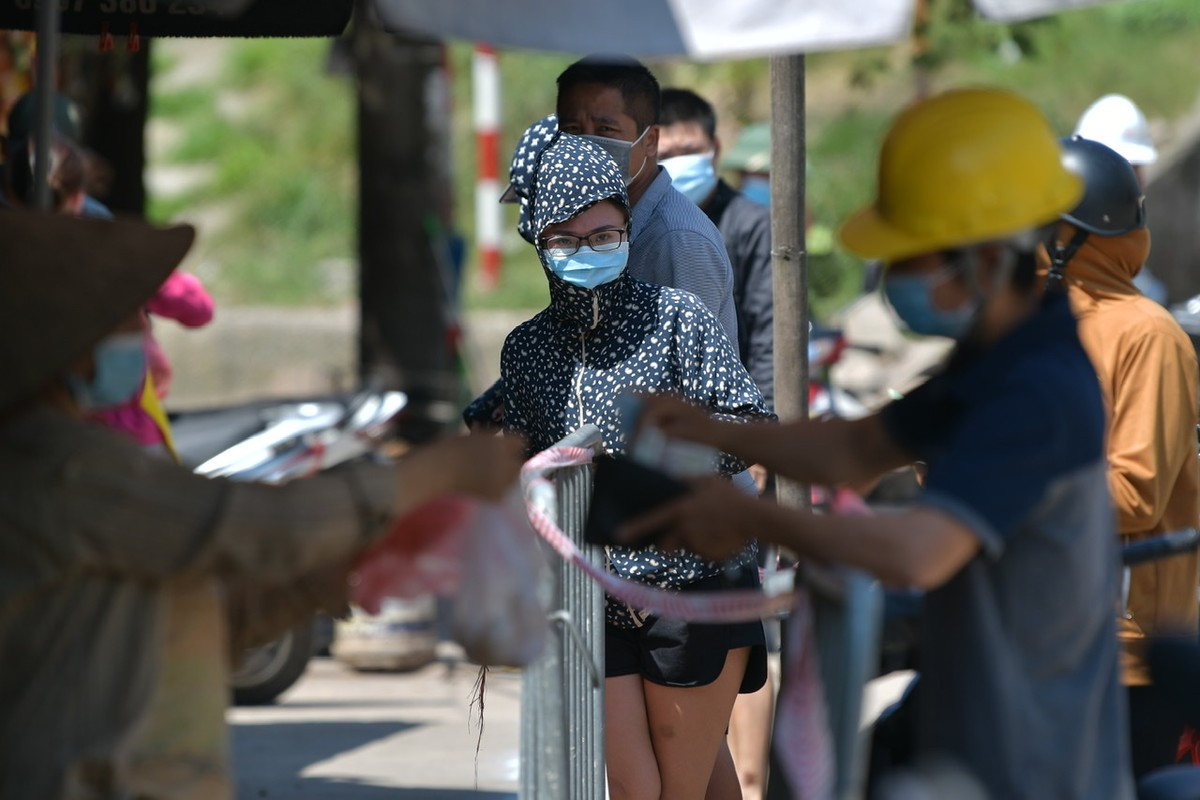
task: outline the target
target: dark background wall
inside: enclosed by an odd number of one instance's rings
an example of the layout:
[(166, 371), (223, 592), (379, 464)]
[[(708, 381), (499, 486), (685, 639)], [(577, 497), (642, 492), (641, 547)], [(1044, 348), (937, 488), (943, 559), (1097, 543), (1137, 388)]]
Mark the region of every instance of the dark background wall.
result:
[(1178, 303), (1200, 293), (1200, 118), (1195, 118), (1176, 139), (1177, 145), (1160, 159), (1151, 173), (1147, 190), (1147, 211), (1152, 237), (1152, 247), (1149, 264), (1155, 275), (1166, 284), (1170, 303)]

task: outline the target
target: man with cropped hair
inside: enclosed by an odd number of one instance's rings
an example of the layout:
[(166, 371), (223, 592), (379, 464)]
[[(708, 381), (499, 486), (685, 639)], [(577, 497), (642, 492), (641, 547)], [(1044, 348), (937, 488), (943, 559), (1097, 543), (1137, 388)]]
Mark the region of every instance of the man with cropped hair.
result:
[(720, 234), (715, 225), (686, 197), (674, 189), (670, 174), (658, 164), (661, 93), (657, 80), (644, 65), (632, 58), (612, 56), (589, 56), (570, 65), (558, 78), (557, 117), (562, 131), (583, 136), (604, 148), (624, 171), (633, 211), (629, 273), (639, 280), (689, 291), (701, 299), (717, 317), (732, 342), (738, 341), (731, 266)]
[(769, 404), (773, 405), (773, 287), (770, 213), (768, 208), (748, 198), (719, 177), (717, 170), (721, 149), (714, 108), (702, 97), (686, 88), (663, 89), (659, 136), (659, 161), (672, 178), (675, 188), (695, 203), (717, 227), (723, 238), (733, 272), (733, 296), (738, 328), (737, 344), (740, 357)]

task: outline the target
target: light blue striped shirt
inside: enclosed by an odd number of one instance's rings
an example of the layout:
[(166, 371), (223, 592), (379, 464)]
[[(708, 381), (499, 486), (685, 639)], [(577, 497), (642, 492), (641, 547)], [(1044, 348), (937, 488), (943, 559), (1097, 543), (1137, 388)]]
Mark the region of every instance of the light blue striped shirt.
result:
[(736, 346), (738, 340), (736, 314), (732, 293), (733, 275), (726, 247), (717, 228), (698, 206), (674, 188), (669, 174), (660, 165), (657, 176), (633, 208), (631, 244), (627, 270), (631, 276), (645, 282), (681, 289), (697, 296), (719, 320), (728, 338)]

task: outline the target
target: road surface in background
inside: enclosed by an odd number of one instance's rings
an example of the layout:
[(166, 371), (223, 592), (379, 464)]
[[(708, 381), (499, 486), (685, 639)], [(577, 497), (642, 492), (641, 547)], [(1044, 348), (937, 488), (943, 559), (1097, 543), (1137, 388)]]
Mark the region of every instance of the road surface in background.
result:
[(477, 668), (465, 663), (453, 668), (437, 663), (412, 673), (357, 673), (328, 658), (315, 658), (304, 677), (273, 706), (235, 708), (230, 711), (238, 800), (265, 798), (301, 798), (305, 800), (517, 800), (520, 673), (492, 670), (487, 677), (483, 735), (476, 755), (478, 713), (470, 708)]

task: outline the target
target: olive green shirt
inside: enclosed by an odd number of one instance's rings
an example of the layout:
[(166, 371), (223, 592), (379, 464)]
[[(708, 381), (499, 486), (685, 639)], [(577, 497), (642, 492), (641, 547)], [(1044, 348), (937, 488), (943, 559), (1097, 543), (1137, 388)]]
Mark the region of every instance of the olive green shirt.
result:
[(47, 409), (35, 409), (0, 424), (0, 796), (6, 800), (129, 797), (127, 762), (158, 680), (165, 599), (171, 580), (186, 576), (251, 577), (260, 584), (282, 586), (318, 568), (345, 559), (394, 519), (396, 479), (391, 467), (363, 464), (280, 487), (207, 479), (148, 454), (118, 434)]

